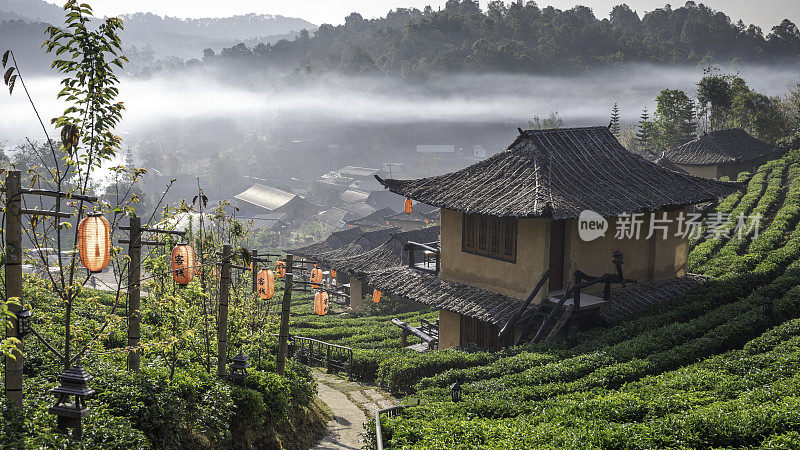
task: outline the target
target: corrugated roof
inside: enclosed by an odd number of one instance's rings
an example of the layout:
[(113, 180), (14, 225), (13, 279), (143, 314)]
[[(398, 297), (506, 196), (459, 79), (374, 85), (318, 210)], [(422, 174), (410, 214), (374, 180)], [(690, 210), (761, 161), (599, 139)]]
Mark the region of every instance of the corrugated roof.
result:
[(348, 189), (343, 192), (339, 196), (342, 201), (346, 203), (350, 203), (365, 202), (369, 196), (369, 193), (354, 189)]
[(245, 191), (234, 196), (235, 199), (261, 207), (270, 210), (274, 210), (283, 206), (296, 197), (296, 194), (289, 193), (276, 188), (259, 184), (255, 184)]
[(626, 150), (606, 127), (560, 129), (523, 131), (507, 150), (459, 171), (439, 176), (412, 180), (378, 180), (391, 191), (429, 205), (463, 212), (505, 217), (552, 217), (556, 219), (577, 218), (583, 210), (593, 210), (606, 217), (698, 203), (726, 196), (741, 188), (738, 183), (726, 183), (679, 173), (663, 168)]
[(666, 151), (666, 157), (674, 163), (690, 165), (700, 165), (723, 164), (750, 161), (771, 154), (780, 155), (786, 150), (759, 140), (749, 134), (741, 128), (730, 129), (713, 131), (670, 151)]

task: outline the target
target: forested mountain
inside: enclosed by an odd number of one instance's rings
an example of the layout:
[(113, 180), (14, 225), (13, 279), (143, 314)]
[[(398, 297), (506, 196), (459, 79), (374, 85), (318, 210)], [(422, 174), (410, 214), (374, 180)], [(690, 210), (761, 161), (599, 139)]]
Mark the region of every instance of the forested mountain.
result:
[(800, 60), (800, 33), (796, 25), (787, 19), (766, 33), (757, 26), (732, 21), (727, 15), (691, 1), (676, 9), (669, 5), (641, 15), (626, 5), (615, 6), (609, 18), (597, 18), (589, 7), (580, 6), (564, 11), (550, 7), (540, 8), (534, 1), (508, 3), (492, 0), (484, 12), (474, 0), (448, 0), (444, 9), (435, 12), (430, 6), (423, 10), (398, 8), (382, 18), (369, 20), (356, 13), (349, 15), (341, 26), (322, 25), (314, 35), (300, 35), (294, 40), (251, 48), (241, 45), (227, 49), (218, 57), (224, 63), (248, 61), (266, 66), (290, 65), (309, 71), (339, 70), (349, 73), (413, 74), (456, 71), (499, 71), (537, 73), (586, 70), (590, 68), (633, 62), (663, 63), (667, 64), (740, 61), (745, 62), (795, 62)]
[[(272, 43), (285, 38), (292, 39), (301, 29), (316, 30), (316, 25), (302, 19), (271, 15), (250, 14), (221, 18), (184, 19), (160, 16), (150, 13), (134, 13), (120, 16), (126, 28), (120, 34), (127, 47), (140, 49), (149, 47), (153, 58), (176, 57), (184, 59), (199, 58), (204, 48), (222, 49), (243, 41), (253, 45), (260, 43)], [(13, 48), (38, 47), (44, 39), (41, 32), (45, 26), (41, 23), (60, 23), (63, 19), (63, 12), (60, 6), (39, 0), (0, 0), (0, 22), (0, 34), (6, 47)], [(36, 37), (32, 41), (28, 40), (32, 34)]]

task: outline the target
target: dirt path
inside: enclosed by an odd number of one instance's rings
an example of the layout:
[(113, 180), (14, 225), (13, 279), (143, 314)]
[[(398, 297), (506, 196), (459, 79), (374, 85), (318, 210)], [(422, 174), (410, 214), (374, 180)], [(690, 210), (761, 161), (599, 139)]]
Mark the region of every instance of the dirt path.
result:
[(363, 444), (361, 435), (364, 431), (363, 424), (376, 410), (393, 406), (399, 403), (388, 394), (382, 392), (370, 386), (344, 380), (335, 376), (314, 371), (313, 375), (318, 383), (318, 397), (330, 408), (334, 415), (334, 419), (327, 424), (328, 433), (324, 439), (318, 443), (315, 449), (361, 449)]

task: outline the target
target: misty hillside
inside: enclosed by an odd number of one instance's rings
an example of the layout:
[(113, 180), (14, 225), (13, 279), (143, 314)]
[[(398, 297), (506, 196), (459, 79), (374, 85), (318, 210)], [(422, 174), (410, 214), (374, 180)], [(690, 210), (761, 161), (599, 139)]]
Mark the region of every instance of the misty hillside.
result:
[[(252, 45), (260, 43), (272, 43), (285, 38), (294, 38), (301, 29), (316, 30), (316, 25), (302, 19), (271, 15), (251, 14), (222, 18), (183, 19), (172, 17), (164, 17), (149, 13), (136, 13), (119, 16), (124, 20), (125, 29), (121, 36), (127, 47), (149, 47), (155, 59), (172, 56), (184, 59), (199, 58), (204, 48), (220, 49), (244, 41)], [(12, 25), (7, 23), (0, 24), (0, 33), (9, 47), (28, 47), (34, 44), (38, 47), (43, 39), (38, 38), (36, 43), (25, 42), (29, 35), (38, 33), (45, 26), (40, 23), (60, 23), (63, 19), (63, 11), (60, 6), (39, 0), (0, 0), (0, 21), (23, 21), (29, 25), (22, 35), (8, 32), (6, 28), (12, 27), (16, 30), (26, 27), (21, 24)]]
[(356, 13), (347, 16), (344, 24), (339, 26), (323, 24), (314, 35), (250, 49), (240, 45), (226, 50), (221, 58), (222, 67), (234, 62), (256, 65), (300, 67), (308, 73), (336, 70), (351, 74), (375, 73), (413, 75), (458, 71), (536, 73), (584, 72), (596, 67), (615, 67), (623, 63), (698, 64), (727, 63), (735, 60), (743, 63), (796, 62), (800, 59), (800, 30), (788, 19), (768, 30), (734, 21), (724, 13), (691, 1), (676, 9), (669, 5), (649, 12), (635, 11), (625, 5), (616, 6), (608, 18), (596, 17), (589, 7), (579, 6), (563, 11), (551, 7), (539, 8), (535, 2), (505, 4), (492, 1), (485, 11), (473, 0), (449, 0), (442, 11), (399, 8), (388, 13), (386, 17), (369, 20)]

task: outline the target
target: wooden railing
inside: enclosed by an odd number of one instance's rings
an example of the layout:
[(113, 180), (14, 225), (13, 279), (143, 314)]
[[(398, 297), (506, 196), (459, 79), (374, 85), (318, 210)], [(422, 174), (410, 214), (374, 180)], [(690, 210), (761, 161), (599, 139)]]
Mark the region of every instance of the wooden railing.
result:
[(328, 373), (341, 372), (346, 372), (348, 376), (348, 380), (352, 380), (353, 356), (353, 349), (349, 347), (333, 344), (318, 340), (306, 337), (292, 336), (291, 339), (295, 346), (295, 359), (305, 364), (311, 365), (314, 364), (324, 366)]
[(374, 415), (375, 424), (376, 430), (376, 444), (378, 450), (383, 450), (384, 446), (383, 442), (382, 429), (380, 417), (382, 414), (388, 417), (393, 417), (398, 415), (402, 413), (404, 406), (400, 405), (384, 409), (377, 410)]

